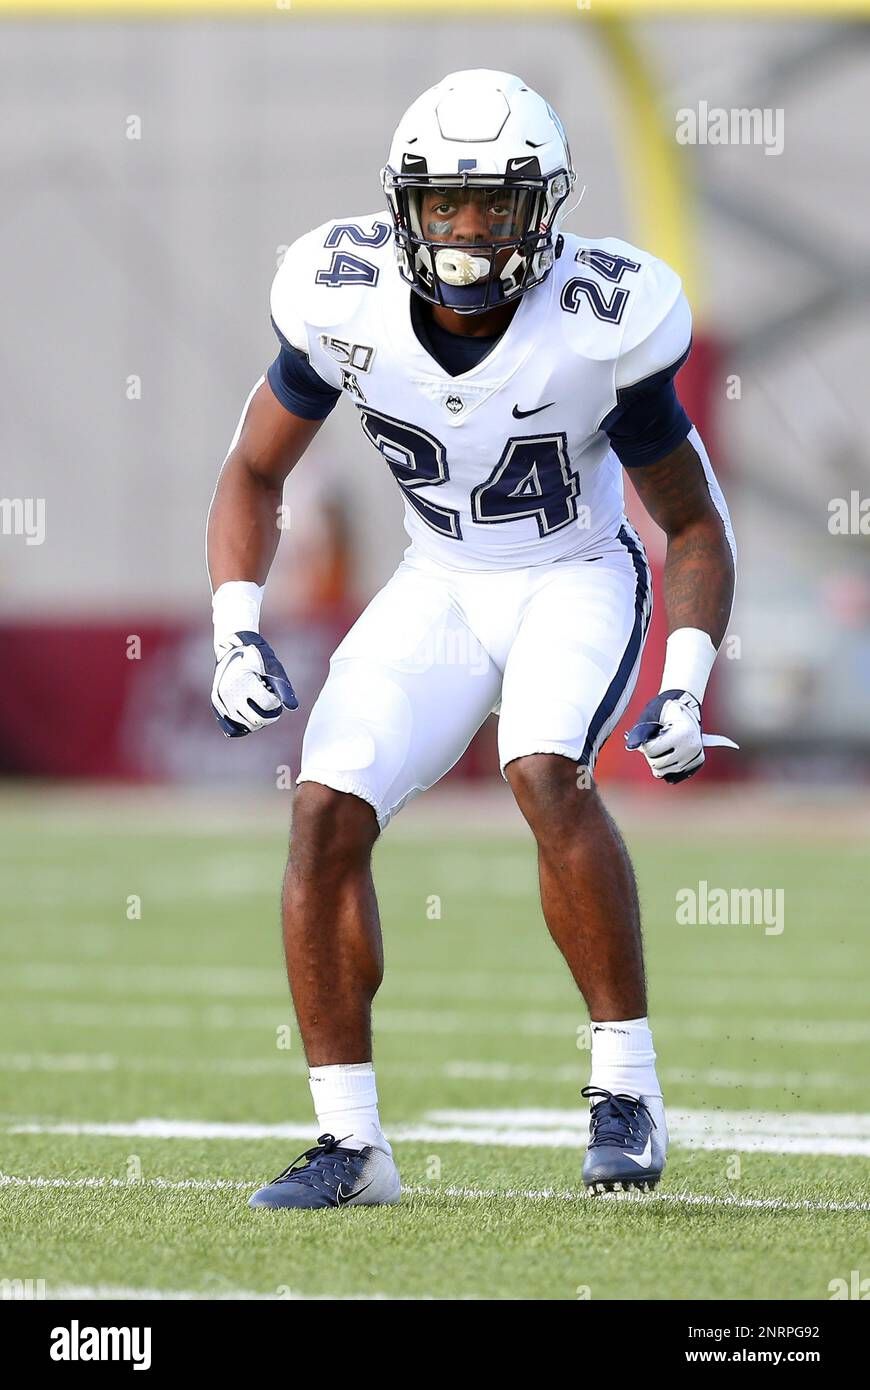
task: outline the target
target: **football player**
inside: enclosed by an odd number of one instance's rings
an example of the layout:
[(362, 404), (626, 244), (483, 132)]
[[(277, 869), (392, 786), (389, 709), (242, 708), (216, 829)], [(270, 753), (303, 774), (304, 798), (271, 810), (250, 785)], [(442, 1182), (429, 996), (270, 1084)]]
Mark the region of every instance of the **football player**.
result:
[(343, 394), (402, 491), (410, 544), (398, 569), (338, 646), (305, 732), (283, 896), (284, 935), (289, 979), (308, 1064), (320, 1140), (250, 1200), (257, 1207), (322, 1208), (398, 1201), (400, 1178), (378, 1114), (370, 1010), (384, 967), (371, 860), (373, 843), (408, 800), (443, 777), (492, 710), (498, 710), (500, 767), (537, 842), (542, 906), (547, 925), (588, 1007), (591, 1022), (590, 1135), (582, 1179), (591, 1194), (653, 1188), (664, 1169), (668, 1135), (647, 1008), (637, 893), (628, 852), (592, 781), (597, 755), (625, 710), (636, 682), (652, 607), (650, 572), (642, 544), (624, 515), (622, 468), (668, 540), (663, 589), (670, 633), (660, 690), (626, 738), (659, 780), (679, 784), (704, 764), (701, 703), (731, 609), (735, 565), (730, 517), (701, 440), (678, 400), (673, 379), (690, 352), (691, 314), (675, 271), (651, 255), (613, 237), (588, 240), (558, 229), (576, 178), (563, 126), (547, 102), (515, 75), (476, 69), (452, 74), (417, 99), (399, 122), (382, 176), (386, 210), (327, 222), (291, 245), (275, 278), (270, 305), (280, 351), (248, 400), (218, 483), (207, 528), (215, 637), (214, 712), (229, 738), (260, 730), (297, 704), (289, 679), (259, 628), (260, 600), (279, 534), (275, 519), (284, 481)]

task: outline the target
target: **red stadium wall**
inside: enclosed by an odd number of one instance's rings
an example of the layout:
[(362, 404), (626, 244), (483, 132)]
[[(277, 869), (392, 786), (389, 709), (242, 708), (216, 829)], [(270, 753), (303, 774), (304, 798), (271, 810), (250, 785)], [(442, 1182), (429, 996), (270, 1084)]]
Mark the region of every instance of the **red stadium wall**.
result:
[[(0, 625), (0, 663), (17, 672), (16, 695), (7, 689), (0, 692), (0, 774), (60, 778), (201, 782), (236, 777), (274, 779), (281, 764), (297, 769), (304, 720), (282, 720), (279, 737), (267, 749), (254, 747), (260, 740), (225, 741), (210, 712), (209, 693), (213, 660), (210, 627), (139, 622), (132, 616), (128, 622)], [(275, 641), (296, 681), (304, 715), (325, 678), (330, 653), (347, 621), (336, 616), (316, 622), (295, 624), (293, 632), (276, 631)]]

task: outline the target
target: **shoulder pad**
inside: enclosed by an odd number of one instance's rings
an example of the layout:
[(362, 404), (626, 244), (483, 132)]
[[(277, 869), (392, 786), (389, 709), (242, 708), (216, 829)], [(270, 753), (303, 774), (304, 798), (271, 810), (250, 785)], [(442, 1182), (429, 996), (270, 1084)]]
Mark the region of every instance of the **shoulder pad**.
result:
[(576, 327), (573, 335), (585, 353), (601, 360), (614, 360), (617, 387), (634, 383), (664, 369), (684, 355), (691, 339), (691, 316), (677, 273), (652, 254), (620, 239), (611, 237), (587, 239), (568, 233), (559, 263), (559, 288), (563, 309), (571, 309)]
[(309, 327), (334, 327), (352, 317), (361, 297), (377, 283), (384, 265), (394, 258), (390, 213), (384, 212), (356, 217), (332, 219), (300, 237), (288, 248), (272, 284), (270, 303), (273, 322), (280, 336), (305, 353), (310, 351)]
[(638, 279), (638, 284), (627, 312), (623, 339), (616, 370), (615, 383), (618, 389), (632, 385), (667, 369), (685, 357), (690, 347), (692, 334), (692, 315), (679, 275), (668, 265), (656, 257), (648, 257)]

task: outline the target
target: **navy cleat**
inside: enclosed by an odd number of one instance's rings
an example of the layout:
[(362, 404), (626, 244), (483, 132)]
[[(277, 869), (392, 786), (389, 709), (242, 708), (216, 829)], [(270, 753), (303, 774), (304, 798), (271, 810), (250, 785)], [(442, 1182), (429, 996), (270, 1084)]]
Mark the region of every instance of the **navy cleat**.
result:
[(250, 1207), (316, 1209), (361, 1205), (395, 1204), (399, 1201), (401, 1187), (398, 1171), (392, 1158), (380, 1149), (368, 1146), (360, 1150), (343, 1148), (332, 1134), (319, 1136), (317, 1145), (306, 1151), (276, 1178), (253, 1194), (248, 1203)]
[(634, 1097), (587, 1086), (580, 1094), (592, 1101), (590, 1115), (590, 1138), (581, 1174), (589, 1195), (632, 1196), (650, 1192), (660, 1180), (665, 1164), (668, 1138), (662, 1097)]

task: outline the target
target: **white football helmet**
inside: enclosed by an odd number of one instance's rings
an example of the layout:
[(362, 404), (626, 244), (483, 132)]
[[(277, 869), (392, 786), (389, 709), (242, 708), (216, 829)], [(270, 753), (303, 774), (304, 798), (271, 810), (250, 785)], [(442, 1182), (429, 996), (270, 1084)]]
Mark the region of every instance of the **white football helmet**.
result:
[(518, 77), (507, 73), (480, 69), (452, 73), (417, 99), (399, 122), (381, 178), (392, 215), (400, 273), (423, 299), (471, 315), (514, 299), (544, 281), (555, 260), (559, 214), (576, 180), (563, 124), (545, 100)]

